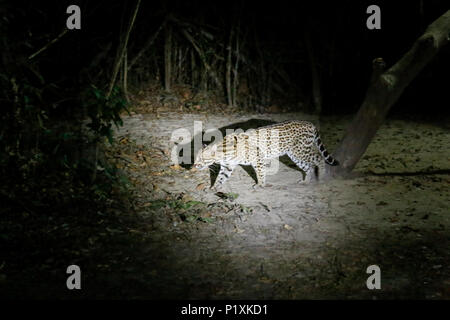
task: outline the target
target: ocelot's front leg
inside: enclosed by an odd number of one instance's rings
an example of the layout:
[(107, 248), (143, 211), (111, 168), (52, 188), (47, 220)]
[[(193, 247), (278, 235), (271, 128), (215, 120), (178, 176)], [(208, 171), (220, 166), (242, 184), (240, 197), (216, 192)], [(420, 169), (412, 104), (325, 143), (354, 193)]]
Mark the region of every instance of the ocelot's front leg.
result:
[(319, 169), (315, 166), (310, 166), (308, 170), (306, 171), (305, 172), (305, 177), (303, 181), (301, 182), (308, 183), (314, 183), (318, 182), (318, 176), (316, 170), (318, 170)]
[(267, 184), (265, 184), (266, 176), (266, 167), (267, 165), (265, 161), (263, 160), (259, 160), (254, 164), (252, 164), (253, 167), (256, 173), (257, 179), (257, 184), (259, 187), (263, 187)]
[(212, 188), (217, 188), (221, 186), (231, 175), (235, 167), (234, 165), (228, 164), (221, 164), (220, 170)]

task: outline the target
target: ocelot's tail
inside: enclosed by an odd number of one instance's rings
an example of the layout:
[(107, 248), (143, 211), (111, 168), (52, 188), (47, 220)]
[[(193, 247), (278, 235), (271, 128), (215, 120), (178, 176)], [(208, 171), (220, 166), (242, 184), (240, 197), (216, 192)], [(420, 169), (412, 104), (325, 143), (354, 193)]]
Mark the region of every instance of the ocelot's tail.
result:
[(339, 164), (339, 162), (330, 155), (327, 151), (325, 147), (321, 141), (319, 133), (316, 133), (315, 140), (316, 145), (324, 159), (326, 163), (332, 166), (340, 165)]

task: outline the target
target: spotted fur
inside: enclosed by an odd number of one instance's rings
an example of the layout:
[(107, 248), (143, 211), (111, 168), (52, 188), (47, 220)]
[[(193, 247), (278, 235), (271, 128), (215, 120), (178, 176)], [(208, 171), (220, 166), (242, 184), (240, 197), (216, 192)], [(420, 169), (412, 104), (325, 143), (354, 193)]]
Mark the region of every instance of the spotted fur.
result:
[(266, 170), (269, 160), (286, 154), (300, 169), (304, 171), (307, 177), (314, 173), (315, 168), (324, 162), (330, 165), (338, 165), (338, 161), (329, 154), (321, 141), (318, 131), (312, 123), (306, 121), (292, 120), (255, 129), (248, 130), (247, 132), (230, 134), (224, 137), (222, 141), (214, 143), (202, 149), (197, 156), (193, 167), (199, 169), (203, 169), (215, 163), (219, 163), (221, 167), (214, 186), (223, 184), (231, 175), (234, 169), (238, 165), (252, 165), (257, 175), (258, 185), (265, 186)]

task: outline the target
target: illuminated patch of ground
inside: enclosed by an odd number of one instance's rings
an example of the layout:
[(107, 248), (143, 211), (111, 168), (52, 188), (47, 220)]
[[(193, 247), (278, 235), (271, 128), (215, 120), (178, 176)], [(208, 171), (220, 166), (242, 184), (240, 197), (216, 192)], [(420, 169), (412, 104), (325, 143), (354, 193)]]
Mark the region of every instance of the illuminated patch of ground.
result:
[[(118, 139), (125, 139), (129, 154), (142, 153), (127, 163), (122, 171), (137, 184), (136, 208), (145, 221), (148, 238), (137, 253), (145, 273), (133, 278), (140, 290), (122, 289), (132, 297), (193, 298), (265, 298), (269, 299), (400, 298), (450, 298), (450, 263), (449, 170), (448, 152), (450, 145), (450, 134), (448, 128), (426, 122), (390, 120), (381, 128), (355, 171), (360, 174), (355, 178), (311, 185), (298, 185), (301, 172), (281, 163), (279, 172), (268, 177), (269, 186), (262, 190), (253, 190), (253, 178), (241, 167), (235, 171), (220, 195), (209, 189), (209, 173), (190, 170), (171, 164), (170, 157), (174, 144), (169, 141), (174, 130), (184, 128), (193, 131), (194, 120), (203, 121), (203, 128), (220, 127), (253, 119), (280, 121), (287, 119), (310, 119), (320, 126), (323, 140), (332, 151), (350, 119), (324, 119), (320, 122), (301, 114), (224, 116), (167, 114), (153, 115), (135, 115), (125, 119), (124, 126), (117, 134)], [(381, 290), (368, 290), (366, 285), (368, 265), (378, 265), (381, 269)]]

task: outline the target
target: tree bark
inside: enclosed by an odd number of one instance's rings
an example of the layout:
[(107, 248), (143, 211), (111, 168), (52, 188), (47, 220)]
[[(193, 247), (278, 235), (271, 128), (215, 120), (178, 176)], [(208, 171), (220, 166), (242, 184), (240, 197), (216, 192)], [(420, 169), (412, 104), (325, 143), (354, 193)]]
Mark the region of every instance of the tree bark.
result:
[(171, 86), (172, 64), (172, 30), (170, 25), (169, 24), (166, 26), (165, 39), (165, 55), (164, 53), (165, 59), (165, 80), (164, 82), (165, 90), (169, 92), (171, 90)]
[(238, 72), (240, 56), (240, 46), (239, 42), (240, 24), (239, 24), (237, 28), (236, 37), (236, 43), (235, 56), (236, 54), (235, 60), (235, 64), (233, 70), (233, 74), (232, 95), (232, 104), (233, 106), (237, 106), (237, 90), (239, 82), (239, 77)]
[(128, 79), (127, 74), (128, 76), (128, 70), (127, 65), (128, 61), (127, 50), (125, 50), (123, 61), (123, 72), (122, 70), (123, 76), (123, 92), (127, 102), (131, 102), (130, 101), (128, 94), (128, 88), (127, 84)]
[(226, 84), (226, 93), (228, 106), (233, 106), (233, 103), (231, 89), (231, 78), (232, 58), (232, 43), (234, 30), (234, 26), (232, 25), (231, 24), (229, 39), (227, 49), (226, 73), (225, 72), (226, 78), (225, 80)]
[(373, 63), (374, 72), (365, 98), (360, 109), (347, 129), (346, 134), (333, 155), (340, 162), (340, 166), (327, 166), (326, 178), (349, 175), (366, 150), (371, 141), (384, 120), (390, 108), (398, 99), (404, 90), (423, 68), (426, 64), (430, 62), (441, 48), (450, 41), (450, 9), (427, 27), (424, 34), (416, 40), (412, 47), (397, 63), (384, 73), (384, 61), (380, 58), (375, 59)]
[(197, 69), (195, 61), (195, 55), (193, 50), (191, 48), (190, 52), (191, 62), (191, 84), (193, 87), (196, 82), (198, 77), (197, 76)]
[(312, 45), (311, 40), (309, 34), (305, 30), (304, 35), (304, 39), (307, 52), (308, 56), (309, 64), (311, 69), (312, 85), (312, 92), (314, 108), (314, 114), (320, 115), (322, 111), (322, 102), (321, 87), (319, 73), (315, 59)]

